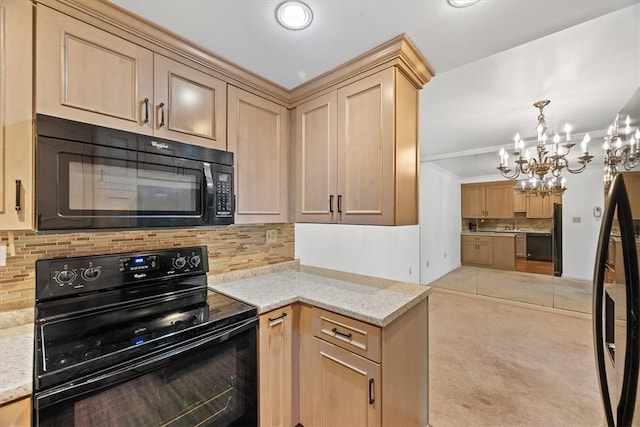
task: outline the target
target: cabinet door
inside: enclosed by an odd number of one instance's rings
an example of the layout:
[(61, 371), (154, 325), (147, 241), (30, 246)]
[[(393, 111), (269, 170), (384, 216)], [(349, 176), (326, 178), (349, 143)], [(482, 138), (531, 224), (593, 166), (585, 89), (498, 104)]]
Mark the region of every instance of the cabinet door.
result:
[(178, 140), (222, 150), (227, 150), (226, 131), (226, 83), (211, 76), (161, 55), (154, 54), (154, 99), (155, 135), (164, 138)]
[(549, 206), (549, 197), (533, 196), (527, 197), (527, 205), (526, 218), (548, 218)]
[(461, 187), (461, 196), (462, 218), (481, 218), (485, 216), (484, 206), (485, 192), (484, 186), (473, 184), (463, 184)]
[(476, 264), (480, 265), (489, 266), (493, 266), (493, 247), (492, 243), (482, 242), (477, 243), (476, 256)]
[(0, 0), (0, 40), (0, 61), (2, 72), (0, 85), (0, 111), (0, 230), (10, 230), (33, 229), (33, 173), (32, 96), (32, 57), (29, 53), (32, 48), (32, 13), (33, 5), (29, 1)]
[(461, 255), (461, 264), (476, 264), (476, 249), (477, 245), (475, 241), (463, 238), (462, 240)]
[(322, 426), (381, 426), (381, 400), (380, 365), (319, 339), (314, 338), (317, 348), (313, 364), (314, 388), (314, 414), (313, 425)]
[(234, 152), (235, 170), (235, 188), (237, 193), (236, 214), (236, 223), (259, 223), (288, 222), (289, 141), (288, 136), (289, 129), (288, 110), (284, 107), (229, 85), (228, 116), (229, 151)]
[(514, 218), (514, 197), (513, 184), (510, 182), (503, 184), (488, 184), (485, 188), (485, 216), (489, 218)]
[(517, 190), (514, 190), (514, 212), (526, 212), (526, 202), (527, 196), (520, 190), (515, 189)]
[(36, 112), (146, 134), (152, 134), (151, 104), (153, 95), (153, 53), (135, 44), (39, 4), (37, 8), (36, 49)]
[(259, 426), (292, 426), (292, 353), (293, 311), (291, 305), (260, 315), (259, 334)]
[(296, 222), (308, 222), (335, 223), (337, 218), (337, 95), (335, 91), (299, 105), (296, 110)]
[[(0, 425), (8, 427), (26, 427), (31, 426), (31, 399), (28, 397), (0, 406)], [(16, 0), (9, 0), (12, 1)]]
[(394, 147), (394, 68), (392, 67), (339, 89), (337, 94), (338, 98), (338, 222), (356, 224), (368, 224), (393, 225), (395, 200)]
[(631, 207), (632, 215), (633, 219), (640, 220), (640, 172), (630, 172), (628, 173), (624, 173), (624, 178), (625, 184)]

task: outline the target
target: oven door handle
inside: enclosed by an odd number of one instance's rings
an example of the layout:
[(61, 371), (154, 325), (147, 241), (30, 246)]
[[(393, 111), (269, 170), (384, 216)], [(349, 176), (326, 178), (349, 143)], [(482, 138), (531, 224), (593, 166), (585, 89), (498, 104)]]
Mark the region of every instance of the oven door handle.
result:
[(122, 383), (128, 379), (137, 377), (144, 373), (152, 371), (181, 357), (184, 353), (205, 345), (222, 343), (257, 326), (258, 318), (252, 318), (220, 331), (214, 331), (207, 335), (198, 337), (171, 349), (164, 349), (152, 356), (146, 355), (146, 359), (136, 362), (125, 362), (123, 366), (117, 369), (80, 382), (74, 380), (43, 392), (35, 392), (34, 397), (34, 404), (36, 409), (41, 409), (71, 398), (77, 397), (87, 393), (92, 393), (104, 388)]
[(206, 190), (206, 195), (205, 206), (203, 210), (205, 213), (210, 209), (215, 211), (214, 204), (215, 189), (214, 188), (214, 182), (210, 163), (203, 162), (203, 168)]

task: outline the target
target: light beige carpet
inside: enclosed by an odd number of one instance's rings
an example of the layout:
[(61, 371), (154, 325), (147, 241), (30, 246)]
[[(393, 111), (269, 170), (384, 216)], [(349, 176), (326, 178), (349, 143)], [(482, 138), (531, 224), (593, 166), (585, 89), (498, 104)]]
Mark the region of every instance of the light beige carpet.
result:
[(462, 294), (443, 293), (436, 290), (430, 297), (429, 309), (430, 353), (430, 425), (434, 427), (459, 426), (605, 426), (596, 375), (592, 339), (592, 328), (590, 319), (542, 311)]

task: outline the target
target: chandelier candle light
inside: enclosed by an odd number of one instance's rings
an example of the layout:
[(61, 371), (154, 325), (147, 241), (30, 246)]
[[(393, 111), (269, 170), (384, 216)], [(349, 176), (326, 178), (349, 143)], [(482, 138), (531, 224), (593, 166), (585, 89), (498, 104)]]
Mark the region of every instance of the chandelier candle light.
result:
[(565, 136), (565, 142), (560, 147), (561, 137), (556, 132), (548, 148), (547, 144), (547, 127), (543, 110), (550, 102), (550, 100), (542, 100), (533, 104), (540, 112), (538, 117), (536, 153), (532, 156), (529, 150), (525, 148), (525, 143), (517, 132), (514, 138), (514, 149), (511, 153), (515, 158), (513, 169), (508, 166), (509, 155), (502, 147), (500, 151), (500, 164), (497, 168), (506, 179), (516, 180), (521, 174), (528, 176), (517, 185), (527, 196), (534, 196), (561, 195), (566, 189), (566, 179), (561, 176), (563, 169), (573, 174), (581, 173), (593, 158), (589, 153), (588, 146), (590, 135), (586, 133), (581, 144), (582, 154), (577, 161), (581, 166), (571, 169), (567, 156), (575, 144), (571, 140), (571, 127), (566, 123), (564, 128)]
[(636, 128), (635, 134), (631, 135), (630, 118), (628, 114), (626, 118), (624, 132), (621, 136), (618, 131), (619, 121), (619, 117), (617, 114), (614, 122), (608, 129), (607, 135), (604, 138), (603, 151), (604, 149), (604, 177), (605, 187), (607, 190), (616, 174), (622, 169), (629, 171), (637, 166), (640, 161), (640, 129)]

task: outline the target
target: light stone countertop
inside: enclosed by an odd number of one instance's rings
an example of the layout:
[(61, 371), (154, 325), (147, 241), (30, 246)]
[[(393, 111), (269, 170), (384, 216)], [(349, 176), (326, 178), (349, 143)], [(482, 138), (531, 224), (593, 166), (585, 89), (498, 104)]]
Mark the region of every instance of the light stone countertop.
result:
[[(299, 301), (310, 304), (380, 326), (385, 326), (425, 298), (431, 293), (431, 287), (310, 267), (298, 267), (297, 260), (280, 264), (218, 275), (209, 276), (209, 286), (219, 292), (254, 305), (263, 313)], [(14, 323), (18, 326), (0, 327), (0, 405), (30, 395), (32, 391), (33, 361), (33, 308), (19, 313), (4, 313), (5, 325)], [(29, 323), (18, 324), (24, 321)]]
[(428, 297), (431, 292), (431, 287), (402, 282), (311, 267), (301, 266), (301, 267), (226, 283), (210, 285), (210, 289), (258, 307), (260, 314), (297, 302), (302, 302), (312, 305), (382, 327), (387, 325), (421, 301)]
[(468, 231), (462, 231), (461, 234), (465, 236), (469, 235), (470, 236), (492, 236), (513, 237), (517, 237), (515, 236), (521, 232), (512, 231), (508, 232), (488, 231), (478, 231), (474, 232)]
[(21, 325), (8, 328), (0, 329), (0, 405), (26, 396), (30, 395), (32, 390), (33, 360), (33, 340), (34, 328), (33, 323), (26, 323)]

